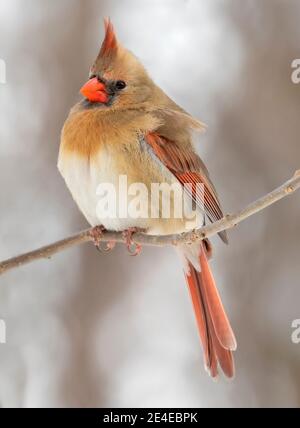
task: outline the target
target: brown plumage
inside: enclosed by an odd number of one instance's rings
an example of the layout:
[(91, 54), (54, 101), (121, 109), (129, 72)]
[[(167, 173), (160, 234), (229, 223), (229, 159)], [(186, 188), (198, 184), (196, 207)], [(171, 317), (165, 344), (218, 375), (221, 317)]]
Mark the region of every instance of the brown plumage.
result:
[[(119, 176), (126, 176), (128, 184), (142, 183), (149, 192), (153, 183), (179, 184), (185, 188), (185, 197), (193, 201), (200, 219), (196, 226), (201, 226), (207, 217), (211, 221), (217, 220), (223, 216), (217, 193), (204, 164), (193, 148), (193, 133), (204, 129), (204, 125), (192, 117), (167, 96), (152, 80), (142, 65), (132, 53), (127, 50), (118, 42), (110, 20), (105, 22), (105, 37), (99, 53), (91, 68), (89, 80), (80, 91), (85, 97), (71, 111), (62, 132), (58, 166), (78, 206), (92, 226), (102, 225), (109, 230), (123, 230), (138, 227), (152, 234), (180, 233), (187, 230), (187, 214), (179, 218), (171, 214), (170, 218), (163, 218), (160, 205), (158, 218), (151, 216), (154, 202), (147, 196), (143, 202), (147, 202), (147, 216), (138, 218), (115, 216), (99, 216), (97, 212), (97, 186), (102, 183), (109, 183), (113, 185), (119, 198), (124, 198), (119, 186)], [(185, 265), (185, 274), (193, 305), (204, 353), (205, 364), (211, 376), (216, 377), (218, 373), (218, 364), (229, 378), (234, 374), (232, 352), (236, 347), (236, 341), (223, 307), (208, 263), (212, 251), (210, 242), (207, 240), (193, 245), (180, 245), (179, 249)], [(196, 191), (199, 184), (203, 185), (203, 193), (199, 195)], [(226, 232), (221, 232), (220, 237), (227, 243)], [(133, 199), (131, 195), (126, 203), (131, 204)], [(174, 204), (174, 195), (171, 194), (171, 204)]]

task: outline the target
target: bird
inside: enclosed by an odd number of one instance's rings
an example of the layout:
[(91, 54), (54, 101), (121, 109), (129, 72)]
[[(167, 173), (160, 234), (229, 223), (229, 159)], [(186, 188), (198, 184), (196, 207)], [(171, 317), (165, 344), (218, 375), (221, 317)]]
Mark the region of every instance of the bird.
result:
[[(99, 52), (89, 71), (88, 79), (79, 91), (82, 97), (70, 111), (62, 129), (58, 160), (58, 168), (76, 204), (93, 229), (92, 235), (95, 243), (99, 246), (99, 238), (104, 230), (123, 232), (128, 250), (136, 254), (141, 251), (139, 245), (132, 251), (134, 231), (140, 231), (152, 235), (178, 234), (204, 225), (207, 220), (213, 222), (224, 217), (218, 196), (207, 169), (195, 149), (195, 135), (204, 130), (205, 126), (173, 101), (152, 79), (139, 59), (118, 40), (111, 20), (105, 18), (104, 38)], [(228, 379), (235, 375), (233, 352), (237, 348), (236, 339), (221, 301), (209, 263), (212, 253), (212, 243), (207, 238), (196, 242), (176, 245), (176, 249), (183, 263), (184, 274), (191, 299), (203, 351), (204, 368), (212, 378), (217, 378), (221, 371)], [(126, 177), (127, 184), (142, 183), (143, 189), (150, 190), (153, 183), (177, 185), (184, 190), (184, 199), (189, 201), (197, 214), (196, 224), (187, 220), (189, 212), (185, 212), (180, 219), (174, 215), (163, 216), (160, 204), (166, 196), (150, 203), (146, 210), (149, 215), (150, 208), (156, 208), (157, 215), (134, 216), (117, 214), (109, 207), (107, 215), (99, 211), (99, 186), (107, 183), (113, 186), (116, 195), (124, 202), (125, 193), (120, 184), (120, 177)], [(228, 243), (227, 233), (223, 231), (218, 234), (224, 243)], [(150, 192), (140, 200), (148, 202)], [(202, 188), (201, 199), (195, 189)], [(111, 242), (106, 249), (112, 249), (115, 243)], [(175, 197), (172, 193), (170, 201), (174, 204)], [(133, 201), (135, 195), (131, 195), (128, 204)]]

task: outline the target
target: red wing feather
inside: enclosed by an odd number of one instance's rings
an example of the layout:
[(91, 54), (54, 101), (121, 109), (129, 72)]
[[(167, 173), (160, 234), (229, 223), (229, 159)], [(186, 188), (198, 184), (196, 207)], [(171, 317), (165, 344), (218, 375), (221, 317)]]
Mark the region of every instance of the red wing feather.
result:
[[(211, 222), (221, 219), (223, 215), (215, 189), (208, 175), (207, 169), (197, 154), (191, 148), (185, 147), (180, 147), (174, 142), (155, 133), (150, 133), (145, 136), (146, 141), (152, 149), (154, 153), (157, 157), (174, 175), (182, 185), (190, 185), (189, 187), (185, 187), (190, 196), (200, 208), (204, 210)], [(197, 185), (202, 184), (204, 187), (202, 194), (196, 191)], [(219, 234), (223, 241), (227, 243), (226, 231)], [(201, 201), (199, 201), (199, 194), (202, 196)], [(199, 185), (197, 190), (200, 190)]]

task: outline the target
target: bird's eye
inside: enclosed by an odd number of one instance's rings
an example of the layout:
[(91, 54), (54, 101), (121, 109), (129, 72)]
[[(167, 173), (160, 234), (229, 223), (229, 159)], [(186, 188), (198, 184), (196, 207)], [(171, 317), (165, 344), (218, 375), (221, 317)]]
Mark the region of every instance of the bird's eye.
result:
[(118, 80), (115, 85), (117, 90), (121, 90), (125, 88), (126, 87), (126, 83), (122, 80)]

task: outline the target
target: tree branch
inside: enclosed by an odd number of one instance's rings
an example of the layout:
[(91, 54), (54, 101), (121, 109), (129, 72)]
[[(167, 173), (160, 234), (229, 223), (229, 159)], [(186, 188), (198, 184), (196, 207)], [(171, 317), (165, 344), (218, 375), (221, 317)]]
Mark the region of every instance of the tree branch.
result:
[[(143, 245), (161, 246), (170, 245), (176, 245), (184, 243), (191, 243), (214, 235), (220, 232), (231, 228), (252, 215), (262, 210), (297, 190), (300, 186), (300, 170), (297, 170), (293, 177), (271, 192), (255, 201), (243, 209), (234, 214), (228, 214), (221, 219), (213, 223), (196, 230), (176, 235), (164, 235), (156, 236), (138, 232), (133, 234), (132, 238), (135, 243)], [(45, 246), (40, 248), (0, 262), (0, 274), (12, 269), (43, 258), (49, 258), (53, 255), (70, 247), (93, 240), (91, 234), (92, 228), (80, 232), (72, 236)], [(124, 242), (124, 238), (122, 232), (105, 231), (99, 240), (106, 241)]]

